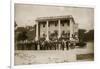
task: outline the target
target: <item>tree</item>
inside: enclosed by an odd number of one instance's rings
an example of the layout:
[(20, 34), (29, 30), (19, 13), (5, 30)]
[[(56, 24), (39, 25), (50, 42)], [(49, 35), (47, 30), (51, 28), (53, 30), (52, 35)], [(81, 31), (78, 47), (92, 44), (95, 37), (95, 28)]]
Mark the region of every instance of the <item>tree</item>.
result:
[(35, 39), (36, 34), (35, 31), (36, 30), (33, 30), (29, 31), (31, 30), (27, 31), (26, 35), (28, 40), (32, 40)]
[(94, 30), (91, 30), (89, 31), (85, 34), (85, 41), (94, 41)]
[(79, 42), (80, 42), (84, 41), (85, 35), (86, 30), (84, 29), (80, 29), (78, 30), (78, 34)]
[(27, 32), (27, 29), (23, 27), (18, 27), (16, 30), (15, 37), (16, 35), (16, 40), (18, 41), (22, 40), (26, 40), (27, 38), (27, 34), (26, 36)]
[(78, 34), (79, 40), (80, 42), (84, 42), (85, 40), (85, 42), (90, 41), (94, 41), (94, 30), (89, 30), (87, 33), (85, 29), (79, 29)]
[(17, 41), (24, 40), (28, 39), (27, 38), (25, 30), (24, 32), (20, 32), (17, 38)]

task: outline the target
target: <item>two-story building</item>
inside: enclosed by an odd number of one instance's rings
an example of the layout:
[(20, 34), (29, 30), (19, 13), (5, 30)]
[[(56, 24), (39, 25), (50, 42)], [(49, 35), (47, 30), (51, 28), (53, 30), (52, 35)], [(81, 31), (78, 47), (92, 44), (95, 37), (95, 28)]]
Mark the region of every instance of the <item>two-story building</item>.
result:
[(51, 36), (55, 33), (56, 34), (58, 39), (62, 37), (65, 38), (70, 39), (68, 40), (73, 40), (78, 39), (78, 25), (79, 24), (75, 23), (74, 17), (73, 19), (72, 15), (67, 15), (65, 16), (57, 16), (43, 17), (38, 17), (35, 22), (36, 22), (36, 40), (39, 40), (39, 38), (43, 38), (43, 37), (47, 39), (45, 40), (50, 40), (50, 36)]

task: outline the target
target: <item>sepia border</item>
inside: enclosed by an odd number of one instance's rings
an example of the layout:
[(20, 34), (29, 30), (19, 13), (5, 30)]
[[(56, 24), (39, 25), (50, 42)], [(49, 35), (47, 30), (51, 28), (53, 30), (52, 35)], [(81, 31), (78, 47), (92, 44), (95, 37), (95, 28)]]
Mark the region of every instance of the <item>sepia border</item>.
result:
[[(30, 67), (34, 67), (36, 65), (23, 65), (15, 66), (14, 63), (14, 4), (18, 3), (19, 5), (19, 3), (22, 4), (28, 4), (39, 5), (52, 6), (62, 6), (75, 7), (81, 7), (90, 8), (94, 8), (94, 13), (95, 11), (95, 6), (93, 5), (84, 5), (74, 4), (76, 5), (72, 4), (57, 4), (55, 3), (51, 4), (39, 3), (29, 2), (31, 1), (27, 2), (28, 1), (24, 2), (25, 1), (21, 2), (19, 0), (19, 2), (15, 0), (16, 1), (12, 0), (9, 2), (11, 3), (10, 6), (10, 55), (11, 53), (10, 58), (10, 67), (11, 69), (18, 68)], [(38, 64), (39, 67), (41, 64)], [(65, 64), (67, 63), (63, 63), (61, 64)], [(73, 63), (72, 61), (71, 63)], [(94, 48), (94, 50), (95, 50), (95, 49)], [(54, 63), (54, 65), (55, 65), (55, 64)]]

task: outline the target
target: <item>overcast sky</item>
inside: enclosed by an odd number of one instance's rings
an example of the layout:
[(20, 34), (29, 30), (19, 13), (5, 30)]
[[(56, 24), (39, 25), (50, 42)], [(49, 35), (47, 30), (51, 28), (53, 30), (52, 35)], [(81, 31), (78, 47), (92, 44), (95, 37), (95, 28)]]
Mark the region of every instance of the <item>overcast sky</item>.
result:
[(74, 18), (75, 22), (79, 24), (79, 28), (86, 29), (88, 30), (93, 29), (94, 21), (94, 9), (92, 8), (83, 8), (75, 7), (71, 7), (65, 6), (67, 7), (63, 6), (65, 7), (61, 6), (51, 6), (39, 5), (35, 5), (29, 4), (31, 5), (27, 4), (15, 4), (15, 20), (19, 27), (20, 26), (29, 26), (27, 25), (31, 26), (35, 24), (35, 21), (34, 21), (37, 17), (41, 17), (54, 16), (59, 16), (68, 15), (72, 15)]

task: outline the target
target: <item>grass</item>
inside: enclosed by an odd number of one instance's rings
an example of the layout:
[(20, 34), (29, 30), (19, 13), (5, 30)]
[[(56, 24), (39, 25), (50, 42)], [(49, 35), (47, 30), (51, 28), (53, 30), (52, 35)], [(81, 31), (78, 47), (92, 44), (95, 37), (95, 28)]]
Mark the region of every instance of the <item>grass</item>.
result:
[(94, 60), (94, 54), (92, 53), (88, 54), (78, 54), (77, 56), (77, 60)]

